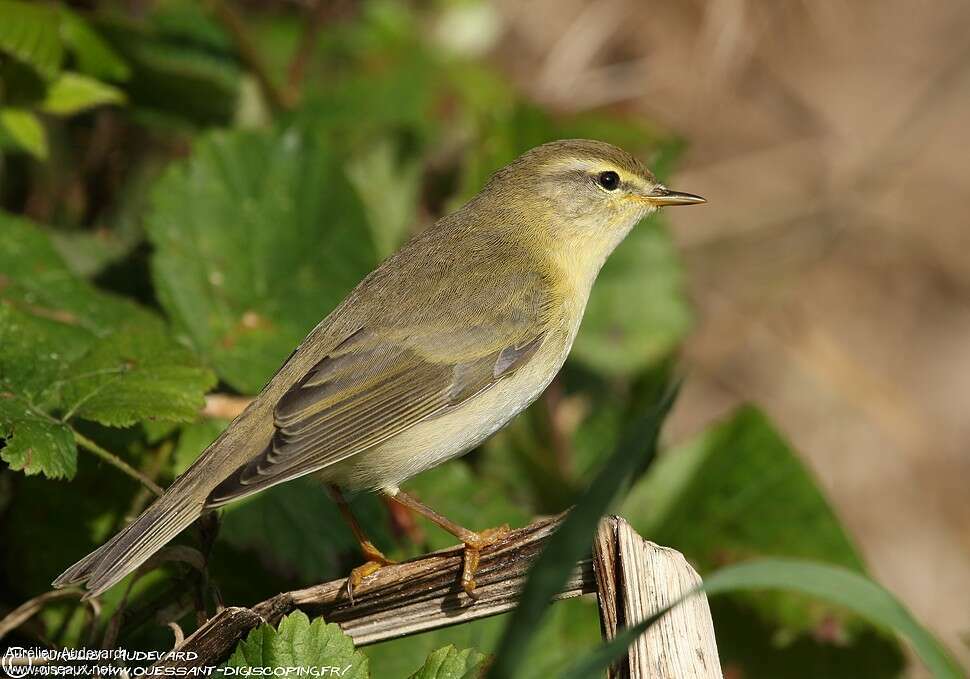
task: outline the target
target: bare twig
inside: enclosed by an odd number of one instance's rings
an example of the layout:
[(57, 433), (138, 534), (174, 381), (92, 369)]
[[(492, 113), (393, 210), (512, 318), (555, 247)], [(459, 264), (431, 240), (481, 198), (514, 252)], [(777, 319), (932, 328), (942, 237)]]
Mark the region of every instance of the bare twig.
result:
[(286, 110), (292, 107), (293, 103), (287, 93), (274, 82), (264, 61), (256, 46), (248, 34), (245, 24), (237, 13), (223, 0), (208, 0), (210, 6), (217, 19), (221, 22), (232, 38), (240, 57), (248, 69), (253, 73), (266, 97), (275, 110)]
[[(557, 518), (538, 520), (527, 527), (510, 532), (504, 539), (483, 551), (477, 576), (477, 599), (473, 603), (462, 591), (459, 583), (463, 549), (458, 547), (433, 553), (415, 560), (382, 568), (355, 589), (355, 602), (352, 606), (346, 596), (344, 579), (278, 595), (251, 608), (226, 608), (189, 636), (178, 649), (199, 653), (192, 662), (169, 660), (162, 664), (212, 665), (226, 656), (238, 639), (261, 622), (276, 623), (283, 615), (299, 609), (337, 623), (359, 646), (500, 614), (514, 607), (529, 567), (561, 520)], [(595, 591), (595, 581), (589, 560), (577, 564), (577, 569), (557, 598), (570, 598)]]
[(144, 474), (132, 467), (115, 455), (106, 450), (96, 443), (78, 432), (72, 429), (73, 436), (78, 445), (79, 445), (109, 464), (115, 467), (127, 475), (143, 484), (146, 488), (156, 495), (161, 496), (164, 492), (162, 488)]
[(201, 413), (203, 417), (221, 419), (233, 419), (243, 412), (253, 400), (252, 397), (216, 393), (205, 396), (205, 404)]
[(79, 598), (83, 592), (75, 588), (70, 588), (50, 591), (29, 600), (12, 611), (0, 621), (0, 639), (4, 638), (9, 632), (23, 624), (43, 609), (49, 602), (67, 598)]
[(306, 22), (299, 44), (288, 66), (287, 81), (287, 95), (292, 102), (297, 102), (300, 98), (302, 84), (306, 74), (307, 66), (315, 48), (319, 31), (327, 14), (327, 4), (321, 0), (313, 0), (309, 14), (309, 18)]

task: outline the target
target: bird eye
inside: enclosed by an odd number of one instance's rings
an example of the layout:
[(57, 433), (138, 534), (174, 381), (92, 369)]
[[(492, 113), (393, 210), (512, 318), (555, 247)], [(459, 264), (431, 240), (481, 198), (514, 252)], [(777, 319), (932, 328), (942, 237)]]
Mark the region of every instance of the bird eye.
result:
[(598, 183), (605, 189), (611, 191), (615, 190), (619, 186), (620, 180), (619, 175), (613, 171), (604, 171), (598, 175)]

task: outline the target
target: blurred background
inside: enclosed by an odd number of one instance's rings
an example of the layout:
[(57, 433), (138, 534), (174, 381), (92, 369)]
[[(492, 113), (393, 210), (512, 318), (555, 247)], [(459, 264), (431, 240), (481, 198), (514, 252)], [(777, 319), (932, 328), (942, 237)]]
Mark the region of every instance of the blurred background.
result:
[[(970, 125), (970, 5), (960, 0), (857, 2), (842, 0), (648, 2), (637, 0), (272, 1), (90, 0), (73, 3), (0, 3), (0, 144), (0, 312), (39, 317), (31, 341), (0, 343), (0, 395), (32, 404), (166, 485), (226, 424), (217, 399), (197, 418), (203, 392), (241, 399), (254, 393), (301, 337), (365, 273), (404, 238), (473, 194), (492, 171), (532, 145), (563, 136), (589, 136), (613, 141), (644, 157), (673, 188), (704, 195), (708, 206), (670, 212), (640, 228), (606, 266), (568, 370), (527, 415), (475, 454), (415, 479), (413, 490), (442, 512), (478, 528), (567, 508), (638, 404), (651, 400), (672, 371), (684, 374), (683, 390), (665, 429), (665, 455), (634, 488), (621, 510), (646, 537), (682, 550), (701, 572), (752, 555), (789, 555), (820, 559), (865, 571), (897, 595), (965, 664), (970, 663), (970, 234)], [(0, 400), (2, 536), (6, 545), (0, 614), (45, 591), (46, 583), (147, 502), (130, 479), (70, 445), (49, 454), (16, 442), (23, 421)], [(714, 600), (719, 647), (727, 677), (922, 675), (895, 640), (838, 610), (794, 597), (738, 596)], [(275, 517), (311, 507), (318, 517), (336, 517), (319, 489), (297, 484), (226, 512), (211, 567), (227, 602), (249, 604), (275, 592), (344, 573), (356, 562), (346, 530), (321, 520), (288, 532)], [(101, 383), (73, 395), (61, 389), (88, 359), (51, 357), (50, 375), (23, 377), (16, 369), (37, 346), (60, 347), (53, 324), (91, 318), (89, 346), (124, 329), (118, 314), (94, 314), (108, 293), (137, 301), (148, 325), (162, 319), (190, 377), (166, 393), (157, 379), (124, 383), (145, 400), (100, 404)], [(501, 623), (484, 622), (369, 649), (374, 676), (407, 676), (427, 651), (446, 642), (489, 648)], [(362, 497), (354, 502), (381, 545), (400, 558), (450, 544), (450, 539)], [(576, 602), (556, 606), (536, 677), (598, 639), (595, 608)], [(71, 646), (89, 632), (82, 607), (59, 604), (22, 631), (24, 638)], [(140, 581), (132, 621), (151, 620), (175, 571)], [(19, 14), (27, 6), (61, 12), (54, 34), (28, 32), (50, 18)], [(54, 271), (58, 295), (47, 304), (31, 276)], [(225, 563), (256, 552), (258, 573), (233, 573)], [(170, 646), (165, 634), (134, 630), (129, 642)], [(106, 611), (125, 609), (118, 593), (106, 597)], [(100, 368), (129, 357), (102, 352)]]
[(708, 197), (709, 209), (669, 211), (673, 236), (683, 257), (697, 322), (682, 351), (688, 378), (667, 433), (674, 439), (691, 435), (741, 401), (753, 401), (770, 414), (812, 468), (875, 573), (966, 657), (970, 626), (970, 368), (970, 163), (966, 97), (970, 96), (970, 6), (957, 0), (931, 3), (811, 1), (773, 3), (727, 0), (704, 2), (550, 2), (498, 3), (506, 33), (496, 57), (530, 95), (569, 111), (604, 104), (627, 107), (659, 121), (689, 141), (672, 184)]

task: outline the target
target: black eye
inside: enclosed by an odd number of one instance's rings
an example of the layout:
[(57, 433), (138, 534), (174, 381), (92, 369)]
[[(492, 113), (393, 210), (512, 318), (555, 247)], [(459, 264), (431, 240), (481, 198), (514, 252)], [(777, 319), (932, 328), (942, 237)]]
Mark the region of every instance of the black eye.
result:
[(620, 180), (619, 175), (613, 171), (604, 171), (598, 175), (598, 183), (605, 189), (610, 191), (614, 190), (619, 186)]

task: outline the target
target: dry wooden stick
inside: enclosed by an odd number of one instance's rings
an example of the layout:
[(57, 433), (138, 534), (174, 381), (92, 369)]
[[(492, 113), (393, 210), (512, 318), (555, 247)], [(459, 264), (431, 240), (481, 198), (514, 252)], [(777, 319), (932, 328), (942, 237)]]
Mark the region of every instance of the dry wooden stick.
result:
[[(198, 653), (191, 661), (184, 656), (164, 661), (160, 666), (196, 666), (217, 664), (225, 658), (238, 640), (261, 622), (276, 623), (283, 615), (298, 609), (312, 616), (321, 615), (329, 622), (336, 622), (359, 646), (457, 624), (506, 612), (515, 606), (529, 567), (562, 519), (557, 517), (539, 520), (524, 528), (512, 531), (502, 540), (483, 551), (477, 576), (476, 600), (472, 601), (459, 586), (462, 552), (460, 547), (439, 551), (408, 562), (385, 567), (366, 579), (355, 591), (353, 606), (346, 597), (343, 579), (277, 595), (251, 608), (226, 608), (208, 621), (174, 650)], [(575, 572), (557, 598), (568, 598), (596, 592), (591, 562), (583, 561), (578, 564)]]
[[(612, 516), (602, 520), (594, 545), (594, 566), (598, 588), (602, 630), (607, 640), (615, 637), (618, 630), (636, 624), (673, 604), (701, 584), (701, 579), (680, 553), (645, 540), (622, 517)], [(670, 610), (631, 645), (625, 658), (610, 669), (609, 678), (634, 679), (721, 679), (722, 675), (709, 607), (704, 594), (695, 594)]]

